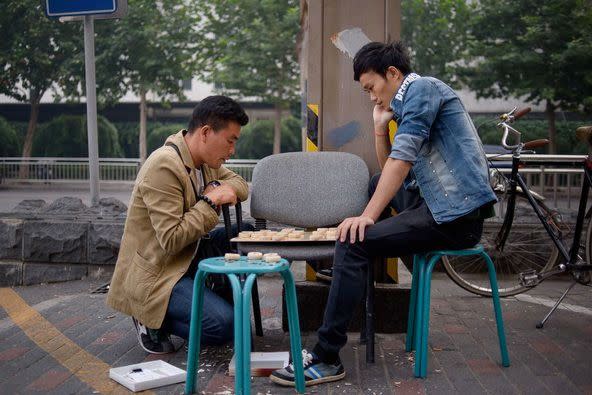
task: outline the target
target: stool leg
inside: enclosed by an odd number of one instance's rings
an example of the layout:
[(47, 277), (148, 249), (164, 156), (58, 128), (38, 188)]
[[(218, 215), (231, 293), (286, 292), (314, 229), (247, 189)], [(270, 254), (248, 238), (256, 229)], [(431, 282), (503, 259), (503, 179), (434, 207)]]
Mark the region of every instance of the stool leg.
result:
[(423, 290), (424, 294), (423, 298), (422, 327), (422, 331), (421, 335), (422, 339), (421, 344), (422, 348), (420, 366), (420, 377), (425, 378), (427, 375), (428, 342), (429, 330), (430, 306), (431, 292), (431, 279), (433, 268), (440, 258), (440, 255), (433, 255), (430, 259), (427, 265), (426, 264)]
[(426, 259), (425, 255), (420, 255), (415, 263), (418, 265), (418, 276), (415, 310), (415, 314), (413, 340), (415, 350), (415, 354), (414, 377), (421, 377), (420, 365), (421, 363), (422, 339), (421, 334), (423, 306), (423, 297), (424, 295), (423, 290), (425, 282), (425, 271)]
[(191, 394), (194, 392), (197, 375), (197, 370), (196, 368), (198, 364), (202, 327), (202, 314), (204, 290), (207, 273), (198, 270), (197, 276), (194, 281), (193, 292), (192, 297), (189, 340), (186, 383), (185, 390), (185, 394)]
[(250, 304), (251, 300), (251, 292), (253, 292), (256, 279), (256, 274), (250, 274), (247, 278), (243, 286), (242, 303), (242, 333), (243, 361), (244, 369), (243, 380), (244, 394), (250, 394), (251, 374), (250, 360), (251, 340), (251, 323), (250, 316), (251, 308)]
[(285, 293), (290, 333), (290, 338), (292, 358), (294, 369), (296, 390), (300, 393), (305, 393), (305, 385), (304, 372), (302, 358), (302, 350), (299, 321), (297, 300), (294, 280), (289, 269), (280, 272), (283, 278), (285, 286)]
[(502, 360), (502, 365), (506, 367), (510, 366), (510, 362), (507, 347), (504, 327), (500, 301), (495, 269), (493, 262), (487, 253), (483, 252), (481, 254), (487, 263), (490, 283), (492, 291), (492, 296), (497, 327), (498, 336)]
[(415, 316), (415, 312), (417, 300), (418, 278), (419, 273), (418, 268), (419, 265), (417, 255), (414, 255), (413, 260), (413, 266), (412, 279), (410, 299), (408, 315), (408, 320), (405, 351), (408, 352), (412, 351), (413, 349)]
[(256, 279), (253, 285), (252, 295), (253, 311), (255, 326), (255, 332), (257, 336), (262, 337), (263, 335), (262, 320), (261, 316), (260, 303), (258, 288)]
[(243, 384), (244, 380), (243, 341), (242, 336), (242, 288), (239, 280), (235, 274), (227, 274), (231, 284), (233, 292), (234, 310), (234, 343), (235, 365), (235, 393), (242, 395), (244, 392)]
[(365, 314), (366, 350), (366, 363), (375, 363), (375, 358), (374, 354), (375, 340), (374, 315), (374, 295), (375, 291), (374, 280), (374, 268), (375, 260), (371, 260), (368, 267), (366, 291), (365, 308)]

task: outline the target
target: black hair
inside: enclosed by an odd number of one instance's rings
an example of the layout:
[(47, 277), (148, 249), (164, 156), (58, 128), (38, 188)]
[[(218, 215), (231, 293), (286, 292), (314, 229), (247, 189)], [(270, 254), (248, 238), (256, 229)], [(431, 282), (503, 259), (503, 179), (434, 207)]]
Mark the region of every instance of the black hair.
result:
[(196, 129), (208, 124), (215, 132), (227, 126), (229, 121), (233, 121), (242, 126), (246, 125), (249, 119), (242, 107), (235, 101), (229, 97), (220, 95), (208, 96), (197, 104), (193, 111), (191, 119), (188, 126), (188, 132), (191, 133)]
[(385, 78), (388, 67), (393, 66), (397, 68), (404, 76), (411, 72), (410, 59), (408, 52), (404, 46), (400, 41), (394, 41), (388, 44), (379, 42), (372, 42), (365, 45), (356, 53), (353, 63), (354, 75), (354, 80), (359, 81), (361, 74), (372, 71), (380, 74)]

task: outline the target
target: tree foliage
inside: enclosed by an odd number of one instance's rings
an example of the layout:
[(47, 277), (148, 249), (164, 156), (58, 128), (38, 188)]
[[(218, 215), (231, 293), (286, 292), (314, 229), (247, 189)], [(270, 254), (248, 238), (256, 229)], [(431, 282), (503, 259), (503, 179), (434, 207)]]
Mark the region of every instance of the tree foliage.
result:
[[(164, 102), (175, 99), (183, 100), (184, 96), (181, 81), (192, 77), (201, 57), (199, 52), (201, 32), (195, 27), (196, 15), (193, 1), (182, 0), (169, 0), (165, 2), (153, 0), (128, 0), (128, 14), (120, 20), (95, 20), (96, 43), (95, 41), (97, 94), (100, 102), (104, 104), (110, 104), (117, 101), (129, 91), (140, 97), (139, 157), (146, 159), (147, 107), (150, 96), (155, 99)], [(79, 90), (84, 86), (73, 78), (66, 91), (69, 98), (78, 98), (84, 93)], [(84, 65), (83, 58), (79, 56), (77, 64), (80, 79), (84, 74)]]
[(299, 75), (295, 44), (299, 27), (299, 1), (293, 0), (197, 0), (201, 17), (200, 28), (205, 32), (203, 51), (205, 61), (203, 78), (214, 83), (218, 91), (225, 94), (272, 103), (276, 108), (276, 115), (274, 137), (275, 152), (280, 150), (280, 128), (281, 110), (288, 108), (291, 103), (298, 100), (299, 84)]
[(30, 156), (31, 146), (37, 125), (38, 107), (41, 98), (50, 88), (59, 87), (64, 84), (71, 74), (74, 59), (82, 50), (82, 30), (80, 24), (63, 24), (47, 18), (43, 7), (45, 3), (37, 0), (5, 0), (0, 15), (0, 93), (4, 94), (20, 101), (25, 101), (31, 104), (31, 115), (26, 137), (23, 146), (23, 156)]
[[(545, 102), (549, 126), (549, 134), (553, 143), (556, 139), (554, 111), (559, 108), (565, 110), (592, 111), (592, 76), (588, 68), (592, 61), (592, 3), (588, 0), (566, 0), (541, 2), (534, 0), (482, 0), (477, 3), (476, 15), (471, 20), (469, 54), (466, 64), (458, 70), (462, 78), (480, 97), (524, 97), (526, 101), (536, 103)], [(556, 152), (556, 147), (552, 144), (550, 152)]]
[(474, 6), (465, 0), (401, 0), (402, 15), (401, 28), (401, 36), (405, 45), (409, 47), (412, 60), (412, 66), (414, 71), (422, 75), (435, 77), (454, 85), (458, 86), (454, 64), (465, 55), (469, 21), (473, 15)]

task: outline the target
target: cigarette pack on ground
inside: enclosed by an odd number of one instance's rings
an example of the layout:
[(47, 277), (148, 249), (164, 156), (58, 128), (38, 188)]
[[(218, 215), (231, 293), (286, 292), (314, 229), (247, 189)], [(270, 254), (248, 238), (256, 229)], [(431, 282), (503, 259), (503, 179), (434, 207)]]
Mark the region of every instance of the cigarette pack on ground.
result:
[[(289, 352), (285, 351), (286, 352), (251, 352), (251, 375), (259, 377), (268, 376), (274, 371), (282, 368), (288, 365), (289, 361)], [(229, 364), (229, 375), (234, 376), (236, 372), (235, 367), (235, 356), (234, 354)]]
[(186, 378), (186, 371), (178, 368), (168, 363), (161, 360), (152, 361), (129, 365), (116, 368), (111, 368), (109, 372), (109, 377), (134, 392), (184, 382)]

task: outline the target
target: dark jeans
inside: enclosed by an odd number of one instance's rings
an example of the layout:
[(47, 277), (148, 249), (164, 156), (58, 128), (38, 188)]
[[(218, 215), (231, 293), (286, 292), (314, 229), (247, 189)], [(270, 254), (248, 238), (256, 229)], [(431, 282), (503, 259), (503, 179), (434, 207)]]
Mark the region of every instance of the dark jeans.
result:
[[(202, 327), (201, 344), (206, 345), (220, 345), (233, 340), (233, 307), (221, 297), (206, 287), (204, 294), (204, 300), (202, 318)], [(172, 291), (162, 329), (177, 336), (188, 339), (194, 278), (189, 276), (184, 276), (177, 282)], [(222, 252), (228, 252), (226, 233), (224, 227), (213, 230), (210, 234), (212, 241)], [(238, 226), (234, 224), (232, 228), (233, 238), (238, 234)], [(251, 230), (255, 229), (249, 224), (243, 224), (242, 230)]]
[[(346, 344), (347, 338), (346, 331), (356, 306), (360, 303), (364, 293), (368, 266), (375, 257), (397, 257), (439, 249), (461, 249), (474, 246), (480, 240), (484, 220), (470, 220), (462, 218), (443, 224), (436, 224), (424, 200), (415, 192), (407, 191), (402, 187), (390, 204), (397, 211), (398, 215), (381, 219), (374, 225), (367, 228), (364, 241), (351, 244), (347, 241), (343, 243), (337, 241), (335, 251), (331, 286), (322, 326), (318, 331), (318, 342), (313, 351), (318, 357), (328, 362), (332, 362), (337, 358), (339, 350)], [(369, 187), (370, 196), (374, 193), (380, 175), (372, 177)]]

